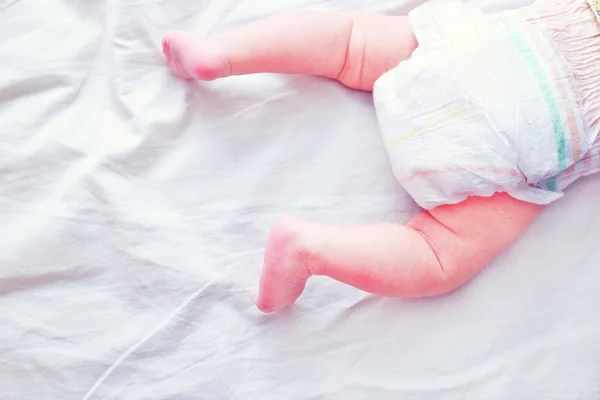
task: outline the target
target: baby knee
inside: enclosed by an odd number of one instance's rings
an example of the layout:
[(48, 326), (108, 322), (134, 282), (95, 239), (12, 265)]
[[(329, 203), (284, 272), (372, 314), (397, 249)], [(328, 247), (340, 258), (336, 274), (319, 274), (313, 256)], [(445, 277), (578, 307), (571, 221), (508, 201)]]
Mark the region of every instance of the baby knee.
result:
[(362, 81), (367, 44), (365, 31), (361, 25), (353, 20), (349, 27), (347, 48), (339, 71), (336, 79), (346, 86), (354, 89), (365, 90), (372, 90), (372, 86), (368, 87)]

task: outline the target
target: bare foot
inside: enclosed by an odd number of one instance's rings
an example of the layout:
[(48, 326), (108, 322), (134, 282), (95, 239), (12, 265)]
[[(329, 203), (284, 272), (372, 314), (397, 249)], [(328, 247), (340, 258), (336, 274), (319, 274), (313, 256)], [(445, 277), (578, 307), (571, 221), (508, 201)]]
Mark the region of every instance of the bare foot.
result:
[(172, 71), (179, 77), (183, 79), (196, 79), (206, 81), (210, 81), (219, 78), (225, 77), (231, 75), (231, 68), (223, 50), (214, 39), (208, 38), (199, 38), (185, 31), (174, 31), (166, 34), (162, 42), (162, 46), (163, 52)]
[(272, 312), (292, 305), (303, 292), (307, 280), (312, 274), (309, 268), (309, 255), (303, 235), (302, 222), (294, 219), (285, 219), (276, 223), (270, 232), (266, 249), (256, 305), (263, 312)]

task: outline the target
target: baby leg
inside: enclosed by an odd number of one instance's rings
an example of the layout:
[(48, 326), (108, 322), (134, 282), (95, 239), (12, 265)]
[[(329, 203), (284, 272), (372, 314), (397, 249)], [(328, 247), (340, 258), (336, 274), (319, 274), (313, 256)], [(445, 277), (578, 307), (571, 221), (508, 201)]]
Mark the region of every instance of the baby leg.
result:
[(288, 12), (263, 19), (214, 38), (198, 38), (186, 32), (177, 31), (168, 33), (163, 40), (163, 51), (174, 73), (185, 79), (211, 80), (232, 75), (260, 73), (271, 73), (316, 75), (338, 80), (345, 85), (355, 89), (371, 91), (377, 78), (403, 60), (409, 58), (417, 44), (406, 17), (396, 17), (364, 13)]
[(516, 240), (543, 210), (541, 206), (519, 201), (505, 194), (498, 194), (489, 198), (473, 197), (459, 204), (440, 207), (420, 214), (407, 225), (382, 224), (358, 227), (342, 227), (326, 226), (293, 220), (282, 221), (273, 228), (268, 241), (256, 305), (263, 311), (269, 312), (291, 305), (302, 293), (307, 279), (313, 275), (326, 276), (368, 292), (382, 296), (408, 298), (442, 295), (455, 289), (466, 282)]

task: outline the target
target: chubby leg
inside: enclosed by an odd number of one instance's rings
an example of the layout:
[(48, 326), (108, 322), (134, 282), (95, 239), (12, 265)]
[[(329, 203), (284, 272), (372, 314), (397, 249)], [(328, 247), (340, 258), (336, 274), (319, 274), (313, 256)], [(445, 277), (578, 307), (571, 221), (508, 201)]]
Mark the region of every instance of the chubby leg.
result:
[(256, 304), (261, 311), (269, 312), (291, 305), (302, 293), (307, 279), (313, 275), (326, 276), (374, 294), (391, 297), (409, 298), (441, 295), (450, 292), (465, 283), (515, 241), (542, 211), (543, 207), (519, 201), (505, 194), (497, 194), (489, 198), (473, 197), (457, 205), (444, 206), (418, 215), (408, 225), (380, 224), (370, 226), (348, 227), (325, 226), (293, 220), (281, 221), (272, 230), (268, 241)]
[(177, 31), (168, 33), (163, 40), (163, 51), (174, 73), (184, 79), (212, 80), (233, 75), (260, 73), (271, 73), (316, 75), (338, 80), (346, 86), (356, 89), (371, 91), (377, 78), (403, 60), (409, 58), (417, 44), (406, 17), (389, 16), (367, 13), (299, 12), (281, 14), (265, 18), (220, 36), (212, 38), (198, 38), (187, 32)]

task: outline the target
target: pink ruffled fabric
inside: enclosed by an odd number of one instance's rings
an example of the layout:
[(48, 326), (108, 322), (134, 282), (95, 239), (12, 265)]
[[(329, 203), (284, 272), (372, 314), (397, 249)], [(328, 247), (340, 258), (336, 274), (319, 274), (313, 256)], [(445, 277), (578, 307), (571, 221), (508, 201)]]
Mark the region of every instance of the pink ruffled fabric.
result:
[(596, 18), (595, 12), (587, 0), (540, 0), (527, 11), (529, 18), (546, 30), (569, 63), (574, 74), (583, 100), (584, 112), (588, 125), (591, 130), (590, 135), (598, 141), (600, 134), (600, 24)]

